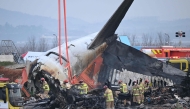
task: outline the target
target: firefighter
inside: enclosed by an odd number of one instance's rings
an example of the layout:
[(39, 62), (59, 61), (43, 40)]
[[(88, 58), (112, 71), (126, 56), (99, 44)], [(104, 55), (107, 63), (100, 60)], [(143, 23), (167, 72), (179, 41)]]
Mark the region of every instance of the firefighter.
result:
[(147, 80), (145, 80), (144, 88), (144, 92), (147, 92), (150, 87), (149, 85), (149, 81)]
[(79, 81), (80, 87), (79, 85), (80, 93), (81, 94), (87, 94), (88, 90), (88, 85), (86, 83), (85, 84), (83, 80), (81, 80)]
[(71, 88), (71, 85), (68, 80), (64, 80), (62, 86), (62, 88), (69, 89)]
[(139, 86), (138, 86), (136, 81), (132, 82), (134, 83), (134, 85), (132, 89), (133, 98), (133, 102), (139, 104), (141, 103), (140, 95), (140, 91)]
[[(118, 83), (120, 86), (120, 93), (122, 93), (127, 94), (128, 90), (127, 89), (127, 85), (120, 80)], [(125, 106), (127, 102), (126, 98), (125, 100), (123, 100), (124, 104)]]
[(48, 98), (49, 96), (48, 95), (50, 88), (49, 90), (49, 86), (43, 77), (42, 79), (41, 77), (41, 79), (43, 86), (44, 91), (42, 95), (40, 96), (43, 98)]
[(144, 83), (140, 77), (140, 85), (139, 83), (140, 95), (141, 103), (144, 103), (144, 91), (145, 91), (144, 87)]
[(106, 109), (114, 109), (114, 102), (113, 93), (111, 89), (110, 90), (106, 84), (103, 88), (105, 89), (104, 97), (106, 98)]
[(128, 92), (127, 87), (127, 85), (121, 81), (118, 82), (120, 86), (120, 92), (123, 93), (127, 93)]

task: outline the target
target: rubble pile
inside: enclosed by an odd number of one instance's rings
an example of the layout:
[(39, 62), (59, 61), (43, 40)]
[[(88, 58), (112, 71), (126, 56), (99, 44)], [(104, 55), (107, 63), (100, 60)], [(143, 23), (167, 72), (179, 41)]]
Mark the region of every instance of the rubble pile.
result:
[[(163, 87), (161, 88), (154, 88), (151, 90), (149, 91), (152, 93), (145, 94), (145, 99), (144, 104), (138, 105), (134, 104), (132, 101), (128, 102), (130, 103), (126, 106), (125, 107), (119, 99), (122, 97), (114, 97), (115, 101), (115, 109), (132, 109), (136, 108), (149, 109), (169, 109), (167, 108), (173, 109), (180, 108), (184, 108), (188, 109), (190, 106), (190, 98), (188, 97), (181, 98), (176, 94), (176, 90), (174, 90), (174, 87)], [(67, 90), (63, 89), (62, 92), (67, 94), (64, 103), (65, 103), (63, 107), (60, 108), (63, 109), (82, 109), (86, 108), (91, 109), (105, 109), (105, 100), (103, 96), (104, 92), (103, 89), (95, 89), (89, 92), (85, 95), (80, 95), (76, 90), (76, 85), (73, 85), (71, 89)], [(53, 94), (50, 93), (51, 98), (42, 99), (38, 100), (34, 99), (32, 99), (29, 101), (24, 105), (24, 109), (32, 109), (30, 108), (37, 109), (55, 109), (56, 107), (59, 108), (61, 101), (59, 101), (59, 98), (55, 98), (54, 94), (52, 93)], [(127, 97), (128, 100), (133, 100), (132, 99), (132, 97), (129, 93), (128, 95), (130, 96), (120, 95), (121, 96)]]

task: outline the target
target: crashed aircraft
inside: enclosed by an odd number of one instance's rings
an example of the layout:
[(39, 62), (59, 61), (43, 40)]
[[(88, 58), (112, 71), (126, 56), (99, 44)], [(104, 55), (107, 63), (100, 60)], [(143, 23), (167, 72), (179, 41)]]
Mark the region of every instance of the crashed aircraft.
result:
[[(60, 85), (63, 80), (69, 79), (71, 83), (76, 84), (81, 78), (88, 84), (91, 89), (103, 86), (106, 81), (110, 81), (112, 85), (113, 84), (117, 84), (117, 80), (122, 80), (130, 86), (132, 81), (140, 79), (148, 79), (153, 82), (158, 86), (164, 85), (168, 85), (179, 84), (183, 80), (187, 73), (181, 71), (174, 68), (169, 65), (166, 65), (160, 61), (152, 58), (145, 54), (135, 49), (116, 40), (118, 35), (115, 32), (129, 8), (133, 2), (133, 0), (124, 0), (119, 7), (108, 21), (101, 30), (100, 32), (89, 35), (73, 41), (69, 42), (68, 43), (69, 62), (66, 58), (65, 43), (61, 44), (62, 52), (61, 56), (63, 64), (60, 64), (59, 61), (58, 47), (47, 51), (44, 55), (39, 57), (39, 59), (33, 62), (31, 66), (28, 79), (29, 79), (28, 83), (33, 85), (28, 85), (29, 90), (34, 86), (36, 90), (36, 94), (40, 92), (40, 87), (39, 82), (40, 78), (44, 77), (50, 87), (50, 90), (56, 99), (53, 103), (58, 103), (58, 106), (65, 106), (64, 102), (65, 103), (72, 103), (72, 101), (65, 98), (72, 98), (65, 94), (66, 92), (61, 89)], [(70, 66), (66, 66), (69, 64), (70, 62)]]

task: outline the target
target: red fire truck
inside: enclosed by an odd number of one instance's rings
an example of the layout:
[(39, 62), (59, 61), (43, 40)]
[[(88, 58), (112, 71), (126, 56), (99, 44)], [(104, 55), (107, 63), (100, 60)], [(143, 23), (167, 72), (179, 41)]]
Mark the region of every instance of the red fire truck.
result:
[(142, 47), (141, 50), (143, 52), (154, 58), (158, 58), (156, 59), (161, 60), (165, 62), (167, 61), (170, 65), (171, 65), (186, 72), (187, 72), (190, 66), (190, 48), (180, 47), (167, 46), (164, 46), (160, 47)]
[(141, 51), (147, 54), (152, 57), (157, 58), (176, 58), (174, 57), (179, 58), (186, 58), (190, 57), (190, 48), (180, 47), (167, 46), (163, 46), (161, 47), (143, 47), (142, 46)]

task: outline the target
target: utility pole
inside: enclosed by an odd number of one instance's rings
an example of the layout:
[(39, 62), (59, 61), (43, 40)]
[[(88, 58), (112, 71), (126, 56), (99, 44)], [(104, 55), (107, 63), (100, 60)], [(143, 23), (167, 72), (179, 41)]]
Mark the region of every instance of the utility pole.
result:
[(168, 38), (167, 37), (168, 43), (167, 41), (169, 47), (170, 45), (170, 37), (166, 32), (165, 34)]
[(56, 46), (58, 46), (57, 34), (56, 36), (56, 34), (52, 34), (56, 37)]

